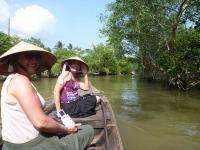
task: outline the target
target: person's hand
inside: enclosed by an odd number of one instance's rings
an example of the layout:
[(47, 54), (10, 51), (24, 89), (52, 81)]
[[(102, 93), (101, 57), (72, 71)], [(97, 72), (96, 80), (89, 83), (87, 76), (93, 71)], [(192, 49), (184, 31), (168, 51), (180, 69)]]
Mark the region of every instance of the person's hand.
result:
[(67, 133), (70, 134), (77, 132), (78, 128), (74, 125), (71, 125), (66, 127), (67, 129)]
[(81, 129), (80, 128), (82, 124), (81, 123), (77, 123), (76, 122), (75, 127), (77, 127), (77, 129)]
[(81, 70), (83, 74), (83, 75), (87, 74), (87, 70), (86, 66), (82, 64), (81, 66)]
[(78, 124), (71, 125), (65, 128), (67, 128), (67, 133), (70, 134), (77, 132), (78, 128), (79, 129), (81, 125), (80, 123)]

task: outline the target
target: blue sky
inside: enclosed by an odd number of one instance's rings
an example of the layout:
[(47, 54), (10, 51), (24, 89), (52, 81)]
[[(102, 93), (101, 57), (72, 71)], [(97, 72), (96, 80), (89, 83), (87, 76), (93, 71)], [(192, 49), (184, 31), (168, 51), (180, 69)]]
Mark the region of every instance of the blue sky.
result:
[(104, 43), (106, 39), (99, 36), (99, 29), (102, 28), (103, 24), (99, 22), (99, 17), (101, 13), (105, 13), (106, 9), (106, 4), (115, 1), (113, 0), (51, 0), (0, 0), (0, 31), (7, 32), (7, 19), (10, 15), (11, 21), (11, 34), (16, 35), (27, 38), (32, 36), (40, 39), (46, 46), (53, 47), (58, 40), (62, 41), (66, 46), (69, 42), (73, 44), (73, 46), (78, 46), (82, 48), (91, 48), (93, 44)]

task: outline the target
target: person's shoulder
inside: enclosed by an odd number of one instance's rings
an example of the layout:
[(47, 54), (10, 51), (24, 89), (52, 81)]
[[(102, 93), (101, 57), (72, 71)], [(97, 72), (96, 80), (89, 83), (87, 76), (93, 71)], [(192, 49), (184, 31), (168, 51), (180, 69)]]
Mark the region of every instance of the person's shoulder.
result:
[(11, 94), (15, 94), (14, 95), (20, 91), (21, 91), (25, 92), (23, 91), (28, 90), (31, 86), (31, 81), (28, 79), (29, 78), (23, 75), (18, 75), (13, 78), (12, 79), (10, 83), (9, 89)]
[(30, 83), (30, 81), (28, 77), (24, 75), (18, 74), (20, 75), (15, 76), (11, 81), (12, 82), (16, 84), (16, 85), (20, 85), (24, 83)]

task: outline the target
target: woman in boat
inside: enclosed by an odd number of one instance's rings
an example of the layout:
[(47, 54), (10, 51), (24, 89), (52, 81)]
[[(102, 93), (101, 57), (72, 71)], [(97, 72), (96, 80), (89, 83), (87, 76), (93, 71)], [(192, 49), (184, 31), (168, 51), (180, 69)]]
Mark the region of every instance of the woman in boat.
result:
[[(96, 114), (95, 110), (96, 104), (100, 103), (100, 98), (99, 96), (91, 95), (79, 96), (78, 93), (78, 89), (87, 90), (89, 90), (89, 84), (88, 77), (87, 73), (89, 69), (88, 65), (80, 58), (76, 56), (77, 57), (73, 57), (63, 60), (61, 63), (62, 68), (63, 66), (62, 72), (58, 78), (57, 82), (54, 89), (54, 96), (55, 104), (57, 112), (58, 112), (63, 109), (66, 113), (73, 117), (85, 117)], [(83, 76), (84, 80), (83, 82), (79, 80), (81, 73)]]
[(73, 150), (83, 150), (91, 141), (93, 137), (94, 132), (93, 128), (89, 125), (82, 125), (78, 131), (78, 125), (73, 124), (67, 127), (63, 125), (58, 123), (44, 113), (44, 106), (45, 102), (42, 96), (38, 92), (34, 86), (31, 81), (31, 75), (35, 74), (46, 69), (50, 69), (52, 65), (56, 62), (55, 56), (49, 52), (41, 48), (28, 43), (22, 41), (0, 56), (0, 74), (9, 74), (4, 83), (2, 87), (1, 96), (1, 106), (2, 128), (2, 137), (4, 142), (3, 146), (3, 150), (19, 150), (17, 149), (26, 150), (30, 149), (33, 150), (64, 150), (68, 149)]

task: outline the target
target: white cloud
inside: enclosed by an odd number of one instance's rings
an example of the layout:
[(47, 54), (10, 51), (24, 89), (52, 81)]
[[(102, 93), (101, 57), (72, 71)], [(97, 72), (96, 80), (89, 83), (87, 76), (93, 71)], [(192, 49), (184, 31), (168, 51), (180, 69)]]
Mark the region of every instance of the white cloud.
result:
[(9, 9), (8, 5), (5, 0), (0, 0), (0, 22), (3, 22), (9, 18), (10, 14), (9, 13)]
[(11, 18), (11, 30), (14, 30), (15, 33), (20, 34), (35, 35), (44, 33), (44, 32), (49, 30), (53, 25), (55, 22), (55, 17), (46, 9), (40, 6), (36, 5), (32, 5), (27, 7), (18, 9), (15, 13), (14, 17)]

